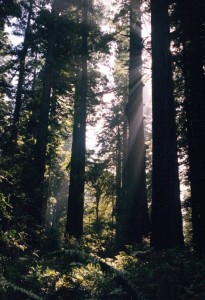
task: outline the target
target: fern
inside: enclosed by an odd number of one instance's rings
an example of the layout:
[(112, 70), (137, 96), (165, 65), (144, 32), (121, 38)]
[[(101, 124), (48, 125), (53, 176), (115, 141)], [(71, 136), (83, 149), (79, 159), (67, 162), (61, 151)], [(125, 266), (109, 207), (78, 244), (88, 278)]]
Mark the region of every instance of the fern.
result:
[(0, 280), (1, 278), (0, 283), (0, 284), (3, 288), (4, 286), (11, 287), (14, 291), (18, 291), (21, 292), (21, 293), (26, 295), (32, 299), (38, 300), (42, 300), (44, 299), (40, 297), (32, 292), (18, 286), (8, 281), (1, 275)]
[(57, 251), (51, 252), (43, 256), (43, 257), (54, 256), (61, 254), (69, 255), (71, 257), (76, 259), (74, 260), (83, 260), (85, 263), (90, 262), (94, 264), (99, 264), (102, 270), (104, 271), (111, 272), (115, 275), (123, 280), (125, 286), (126, 285), (130, 288), (133, 293), (137, 298), (139, 300), (149, 300), (149, 297), (140, 291), (138, 289), (133, 282), (129, 280), (130, 274), (130, 273), (125, 270), (119, 270), (114, 267), (104, 260), (96, 255), (89, 254), (85, 252), (80, 250), (70, 249), (63, 249)]
[[(101, 268), (103, 272), (108, 272), (113, 274), (118, 278), (120, 279), (122, 285), (131, 291), (135, 299), (142, 300), (149, 300), (148, 296), (141, 292), (136, 286), (130, 279), (130, 274), (129, 272), (125, 270), (121, 270), (117, 269), (106, 261), (106, 260), (101, 258), (96, 255), (89, 254), (85, 252), (80, 250), (70, 249), (64, 249), (52, 252), (51, 252), (43, 256), (43, 261), (45, 257), (56, 256), (62, 254), (66, 255), (70, 257), (75, 261), (82, 261), (85, 263), (91, 263), (95, 265), (100, 265)], [(42, 298), (30, 291), (20, 287), (8, 281), (2, 276), (0, 278), (1, 279), (0, 284), (1, 286), (5, 286), (10, 287), (15, 291), (18, 291), (28, 296), (29, 298), (39, 300), (43, 300), (43, 298)]]

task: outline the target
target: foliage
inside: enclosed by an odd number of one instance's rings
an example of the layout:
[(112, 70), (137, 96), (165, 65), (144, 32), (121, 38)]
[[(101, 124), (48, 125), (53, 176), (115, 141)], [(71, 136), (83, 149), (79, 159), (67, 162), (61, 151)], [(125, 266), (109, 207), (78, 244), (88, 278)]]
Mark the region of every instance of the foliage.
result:
[[(21, 255), (12, 260), (4, 256), (1, 257), (0, 266), (0, 271), (4, 278), (1, 284), (1, 291), (4, 300), (9, 294), (11, 298), (19, 293), (26, 294), (33, 293), (37, 297), (45, 299), (66, 299), (69, 297), (72, 299), (131, 299), (135, 297), (142, 299), (160, 300), (165, 299), (203, 299), (205, 295), (204, 282), (204, 260), (200, 258), (196, 258), (190, 250), (172, 249), (174, 250), (155, 251), (145, 246), (141, 247), (137, 246), (129, 246), (125, 251), (119, 252), (114, 258), (101, 258), (94, 253), (87, 254), (81, 250), (69, 248), (53, 252), (43, 256), (33, 253), (30, 255)], [(83, 243), (79, 244), (80, 249), (84, 247), (88, 250), (89, 245), (87, 241), (87, 246)], [(16, 287), (11, 291), (11, 286)], [(92, 250), (94, 246), (90, 243)], [(34, 297), (30, 296), (33, 299), (39, 299)]]

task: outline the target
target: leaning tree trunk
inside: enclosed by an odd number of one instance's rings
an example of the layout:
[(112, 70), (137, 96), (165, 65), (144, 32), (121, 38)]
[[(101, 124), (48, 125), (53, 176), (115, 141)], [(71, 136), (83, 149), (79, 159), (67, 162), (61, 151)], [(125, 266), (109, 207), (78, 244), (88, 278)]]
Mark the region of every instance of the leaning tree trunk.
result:
[(84, 0), (83, 14), (82, 31), (82, 62), (81, 79), (80, 86), (77, 82), (76, 92), (76, 96), (74, 108), (74, 114), (73, 137), (71, 161), (70, 181), (68, 202), (67, 215), (66, 234), (70, 237), (80, 238), (83, 234), (83, 222), (84, 200), (85, 169), (86, 131), (86, 111), (87, 89), (87, 69), (88, 47), (88, 31), (87, 24), (88, 12), (86, 0)]
[(185, 94), (186, 98), (185, 102), (185, 106), (187, 110), (188, 137), (190, 168), (191, 195), (192, 211), (193, 235), (193, 245), (195, 250), (200, 254), (205, 255), (205, 195), (205, 115), (205, 87), (204, 62), (205, 56), (204, 51), (205, 33), (205, 3), (201, 0), (194, 2), (190, 0), (185, 1), (181, 0), (180, 5), (181, 10), (180, 13), (183, 37), (183, 55), (184, 53), (183, 67), (185, 79)]
[(20, 113), (22, 104), (22, 97), (24, 80), (25, 70), (25, 63), (29, 45), (30, 32), (30, 28), (31, 18), (33, 11), (33, 4), (34, 0), (30, 0), (30, 4), (28, 12), (28, 16), (25, 33), (23, 45), (23, 47), (20, 53), (19, 70), (19, 74), (17, 87), (16, 96), (15, 106), (13, 116), (13, 123), (11, 129), (11, 141), (13, 145), (14, 143), (14, 147), (16, 147), (18, 138), (18, 130), (20, 117)]
[(184, 245), (183, 244), (182, 221), (180, 202), (179, 180), (178, 171), (177, 152), (176, 135), (175, 112), (174, 102), (172, 88), (172, 80), (169, 29), (168, 0), (151, 0), (152, 50), (152, 86), (153, 108), (153, 163), (152, 186), (153, 193), (152, 196), (152, 222), (151, 245), (157, 248), (170, 248)]
[(141, 29), (141, 22), (140, 1), (136, 0), (130, 0), (130, 55), (129, 78), (129, 97), (126, 112), (129, 128), (128, 153), (126, 169), (127, 181), (127, 194), (125, 207), (124, 242), (127, 243), (132, 243), (134, 242), (141, 243), (144, 235), (148, 233), (149, 222), (146, 189), (145, 164), (145, 145), (144, 136), (143, 113), (143, 106), (142, 93), (143, 85), (141, 79), (142, 76), (141, 71), (142, 59), (141, 59), (143, 44), (142, 46)]

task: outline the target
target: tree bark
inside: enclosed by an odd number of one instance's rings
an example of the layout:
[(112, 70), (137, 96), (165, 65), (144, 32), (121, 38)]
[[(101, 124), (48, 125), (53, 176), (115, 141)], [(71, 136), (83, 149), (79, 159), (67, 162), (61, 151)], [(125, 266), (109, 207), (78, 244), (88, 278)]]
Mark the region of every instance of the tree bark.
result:
[(180, 19), (182, 27), (183, 41), (183, 68), (185, 79), (185, 105), (187, 113), (187, 120), (189, 152), (190, 170), (191, 194), (192, 213), (193, 235), (193, 245), (195, 250), (200, 254), (205, 255), (205, 242), (204, 238), (205, 234), (205, 154), (205, 143), (204, 145), (205, 137), (205, 88), (204, 61), (205, 57), (204, 52), (205, 32), (204, 34), (205, 26), (205, 5), (204, 1), (198, 0), (194, 2), (189, 0), (186, 1), (182, 0), (180, 3)]
[(151, 0), (151, 5), (152, 45), (152, 87), (153, 109), (153, 158), (152, 191), (152, 222), (151, 245), (157, 248), (171, 248), (183, 245), (182, 220), (180, 202), (180, 197), (178, 169), (176, 134), (175, 111), (172, 87), (171, 57), (170, 50), (169, 16), (168, 13), (168, 0)]

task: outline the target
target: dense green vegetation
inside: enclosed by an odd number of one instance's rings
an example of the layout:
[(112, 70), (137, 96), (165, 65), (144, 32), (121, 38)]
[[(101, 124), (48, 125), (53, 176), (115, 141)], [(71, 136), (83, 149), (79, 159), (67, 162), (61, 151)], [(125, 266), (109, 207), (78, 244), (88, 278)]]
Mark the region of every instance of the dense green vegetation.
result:
[[(0, 239), (0, 299), (123, 299), (149, 300), (205, 299), (205, 155), (205, 58), (204, 54), (205, 36), (205, 5), (203, 0), (122, 0), (118, 1), (72, 0), (0, 0)], [(148, 96), (150, 86), (152, 90), (152, 100)]]

